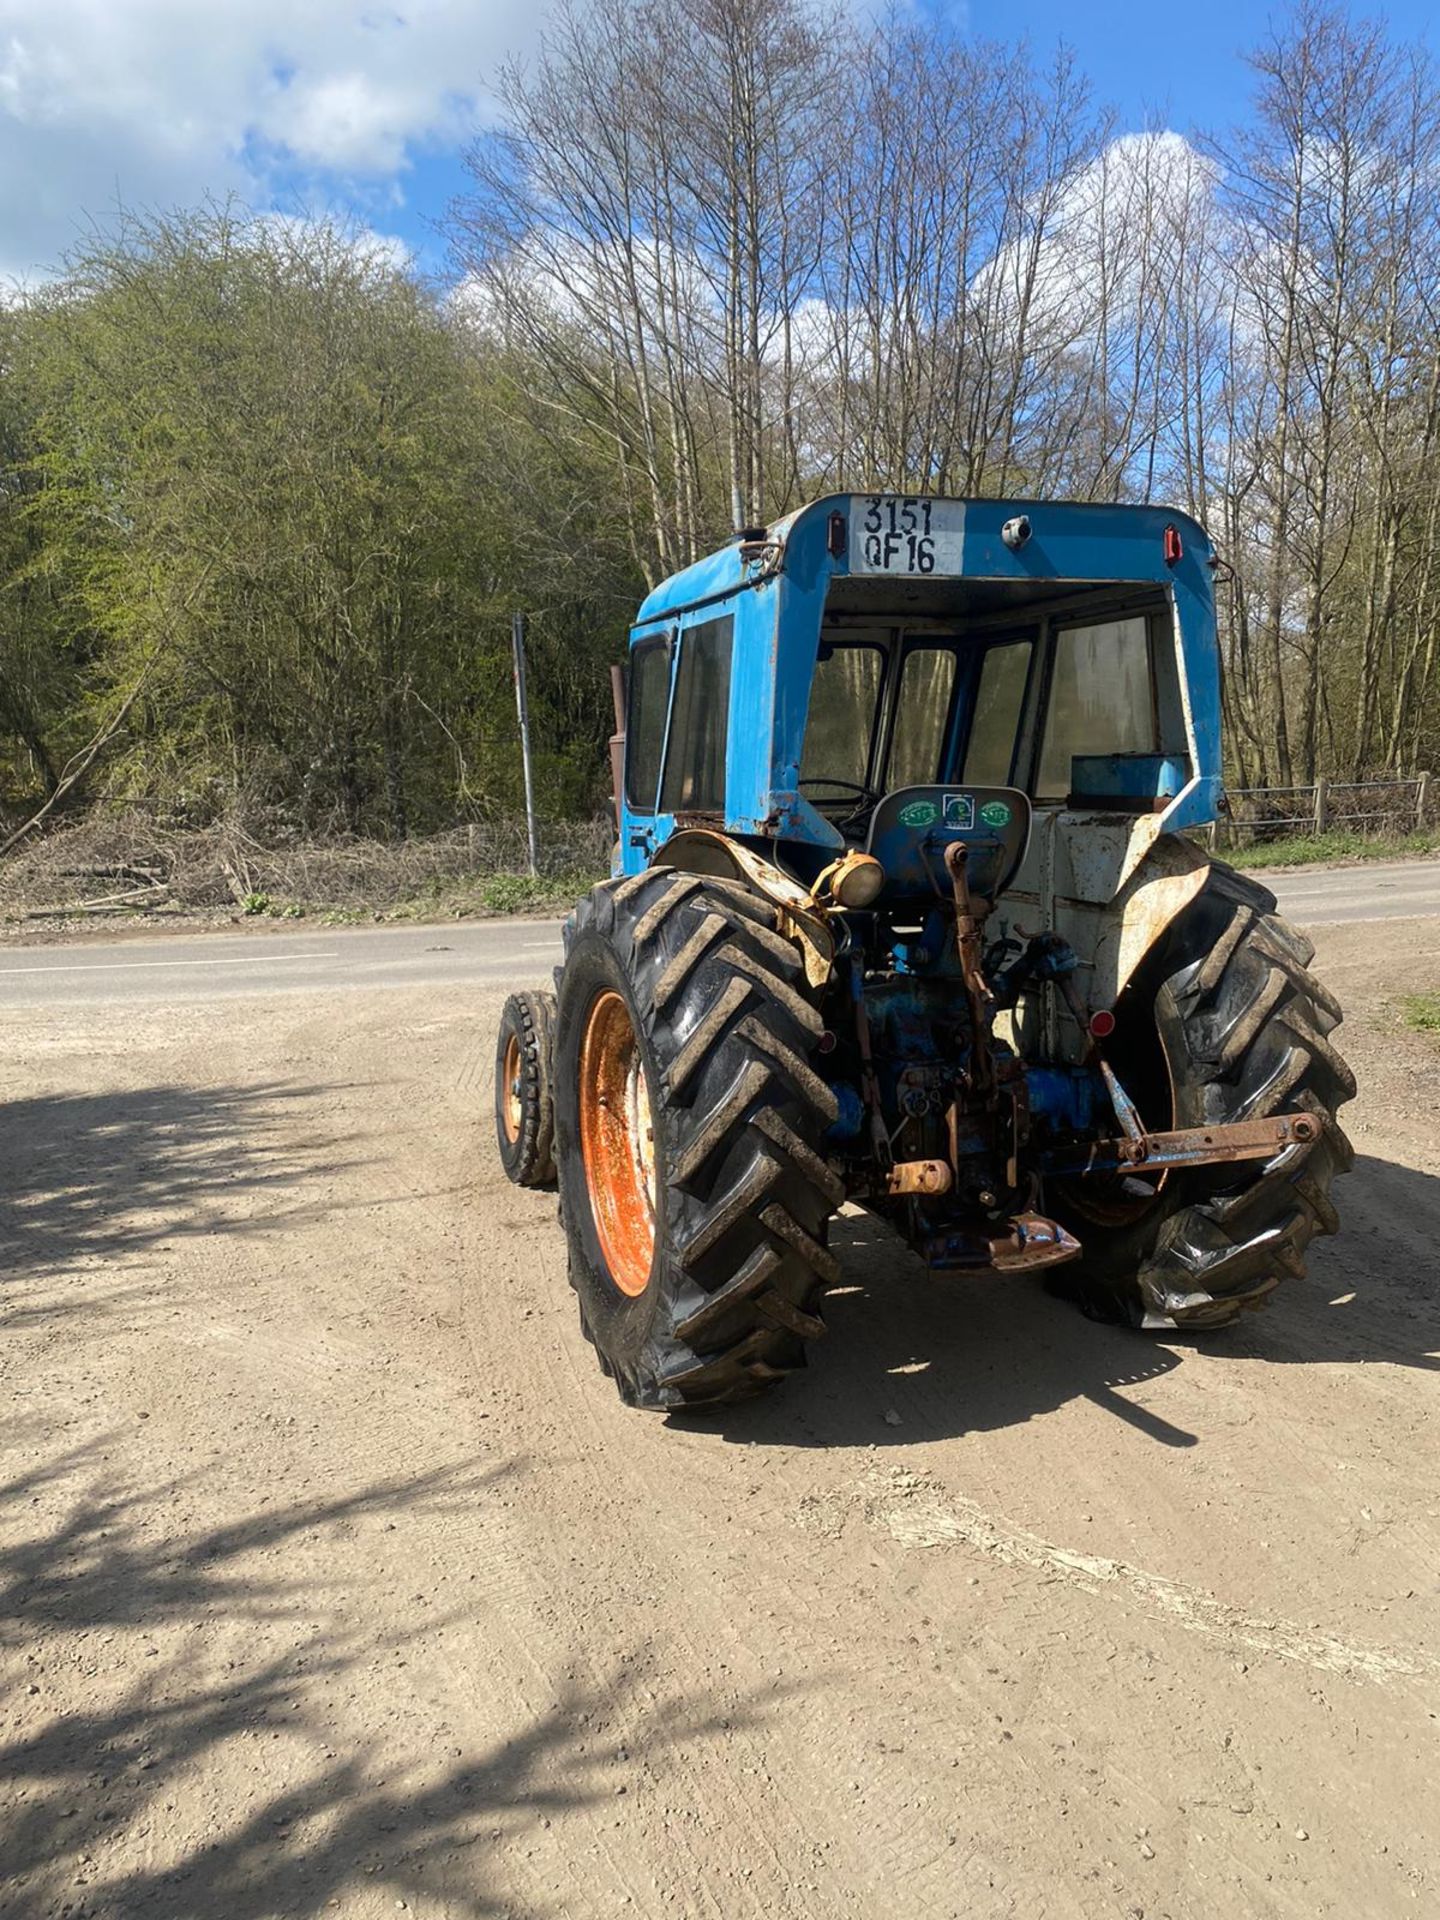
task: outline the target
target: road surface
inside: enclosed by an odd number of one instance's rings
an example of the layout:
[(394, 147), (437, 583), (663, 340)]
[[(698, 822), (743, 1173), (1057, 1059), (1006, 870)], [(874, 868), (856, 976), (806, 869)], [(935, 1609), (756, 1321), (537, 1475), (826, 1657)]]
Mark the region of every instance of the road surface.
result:
[[(623, 1408), (579, 1329), (553, 1193), (514, 1190), (500, 1174), (489, 1115), (494, 1026), (511, 972), (545, 965), (532, 925), (169, 943), (155, 972), (137, 941), (118, 972), (54, 976), (44, 1004), (17, 998), (36, 973), (12, 971), (0, 1013), (0, 1355), (0, 1912), (23, 1920), (796, 1920), (1379, 1920), (1440, 1912), (1440, 1446), (1440, 1048), (1397, 1023), (1395, 998), (1436, 985), (1436, 922), (1395, 918), (1387, 927), (1321, 925), (1317, 967), (1350, 1011), (1338, 1036), (1362, 1089), (1346, 1115), (1358, 1160), (1337, 1191), (1344, 1229), (1241, 1328), (1188, 1342), (1095, 1325), (1030, 1281), (931, 1276), (851, 1210), (831, 1230), (842, 1270), (810, 1368), (769, 1401), (674, 1423)], [(98, 947), (5, 953), (6, 967), (109, 964)]]
[[(103, 1000), (145, 1001), (252, 996), (263, 991), (310, 993), (397, 986), (418, 987), (465, 983), (512, 986), (542, 982), (561, 957), (560, 921), (497, 921), (280, 933), (262, 928), (240, 935), (174, 935), (101, 943), (81, 941), (0, 950), (0, 1005), (60, 1005)], [(1265, 875), (1289, 918), (1308, 927), (1440, 914), (1440, 860)]]

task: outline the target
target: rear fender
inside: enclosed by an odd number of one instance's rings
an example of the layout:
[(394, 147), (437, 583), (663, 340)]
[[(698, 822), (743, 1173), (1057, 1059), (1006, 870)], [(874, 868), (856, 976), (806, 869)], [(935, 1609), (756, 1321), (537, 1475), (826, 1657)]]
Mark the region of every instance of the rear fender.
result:
[(689, 827), (677, 831), (655, 852), (651, 864), (736, 881), (756, 891), (777, 909), (780, 932), (798, 945), (803, 955), (807, 979), (812, 988), (821, 989), (830, 978), (835, 944), (825, 911), (805, 888), (761, 855), (717, 828)]
[(1210, 859), (1190, 842), (1178, 836), (1163, 835), (1146, 851), (1120, 886), (1106, 913), (1095, 950), (1093, 1004), (1112, 1008), (1148, 954), (1170, 926), (1204, 889), (1210, 872)]

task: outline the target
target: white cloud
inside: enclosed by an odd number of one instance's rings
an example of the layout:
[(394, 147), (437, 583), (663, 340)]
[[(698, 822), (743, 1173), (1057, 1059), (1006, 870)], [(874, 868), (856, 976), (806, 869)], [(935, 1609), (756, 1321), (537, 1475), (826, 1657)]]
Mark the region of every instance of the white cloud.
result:
[(236, 191), (261, 203), (298, 184), (323, 198), (393, 184), (417, 147), (461, 145), (482, 115), (488, 85), (501, 58), (534, 42), (538, 10), (520, 0), (411, 0), (404, 11), (356, 0), (0, 0), (0, 276), (42, 274), (85, 227), (119, 202), (148, 207), (196, 203), (207, 195)]

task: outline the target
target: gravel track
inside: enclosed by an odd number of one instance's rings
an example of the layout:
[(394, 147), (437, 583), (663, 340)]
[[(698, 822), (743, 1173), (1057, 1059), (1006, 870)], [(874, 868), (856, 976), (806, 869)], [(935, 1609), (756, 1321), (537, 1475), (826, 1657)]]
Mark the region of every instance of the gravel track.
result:
[(273, 1915), (604, 1917), (1145, 1916), (1427, 1914), (1440, 1902), (1435, 1798), (1439, 1639), (1440, 1051), (1395, 1023), (1392, 996), (1434, 986), (1434, 922), (1326, 929), (1315, 965), (1350, 1010), (1340, 1041), (1362, 1084), (1345, 1118), (1360, 1157), (1337, 1191), (1345, 1232), (1313, 1249), (1311, 1274), (1232, 1334), (1168, 1342), (1091, 1324), (1033, 1284), (930, 1278), (862, 1216), (837, 1223), (843, 1271), (811, 1369), (774, 1399), (675, 1426), (622, 1408), (580, 1336), (552, 1199), (505, 1183), (489, 1135), (490, 1065), (503, 986), (487, 983), (4, 1009), (7, 1103), (0, 1115), (6, 1412), (0, 1528), (0, 1914), (264, 1920)]

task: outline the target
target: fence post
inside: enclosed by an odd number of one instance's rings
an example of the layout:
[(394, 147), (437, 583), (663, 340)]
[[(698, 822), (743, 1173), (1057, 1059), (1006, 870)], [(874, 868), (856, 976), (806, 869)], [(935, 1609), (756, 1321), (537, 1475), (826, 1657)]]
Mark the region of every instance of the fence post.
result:
[(1430, 777), (1428, 771), (1422, 771), (1419, 775), (1417, 781), (1416, 806), (1416, 831), (1424, 831), (1428, 800), (1428, 785)]
[(532, 777), (530, 736), (525, 667), (525, 616), (521, 611), (512, 615), (512, 637), (513, 667), (521, 747), (524, 792), (526, 815), (529, 873), (533, 878), (538, 872), (537, 839)]
[(1314, 830), (1317, 834), (1322, 834), (1326, 828), (1327, 816), (1328, 780), (1324, 777), (1318, 777), (1315, 785)]

